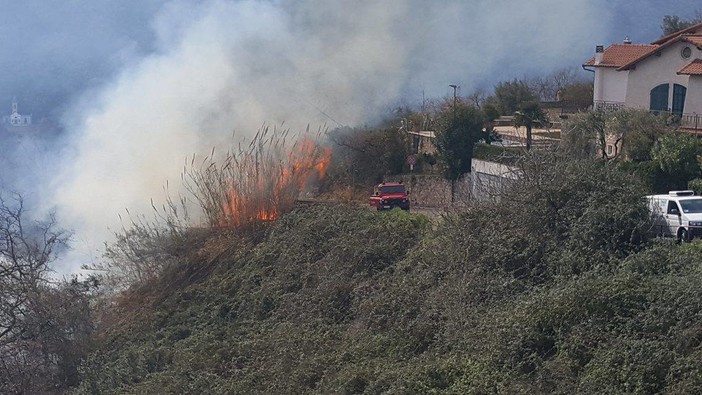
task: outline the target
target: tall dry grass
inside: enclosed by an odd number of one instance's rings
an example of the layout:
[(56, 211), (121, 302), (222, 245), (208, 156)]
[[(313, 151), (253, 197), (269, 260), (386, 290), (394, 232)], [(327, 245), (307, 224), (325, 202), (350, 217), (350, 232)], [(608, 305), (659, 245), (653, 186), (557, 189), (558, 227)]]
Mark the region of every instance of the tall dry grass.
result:
[[(167, 182), (164, 191), (168, 199), (159, 208), (151, 201), (153, 216), (132, 216), (127, 209), (119, 230), (115, 232), (115, 241), (106, 245), (105, 261), (86, 268), (102, 275), (104, 284), (119, 292), (134, 284), (143, 284), (157, 277), (166, 268), (175, 265), (204, 245), (207, 235), (214, 230), (239, 229), (273, 220), (294, 207), (296, 199), (306, 187), (323, 177), (332, 152), (318, 143), (323, 132), (294, 135), (288, 130), (263, 126), (249, 142), (242, 142), (220, 155), (214, 148), (209, 154), (200, 160), (194, 155), (186, 161), (181, 177), (185, 191), (172, 196)], [(194, 209), (200, 213), (190, 213)]]
[(247, 225), (253, 222), (273, 220), (283, 213), (291, 210), (300, 194), (309, 183), (324, 176), (324, 172), (330, 160), (330, 151), (321, 146), (310, 136), (309, 131), (303, 136), (292, 136), (288, 130), (263, 127), (248, 144), (239, 144), (236, 150), (227, 151), (222, 157), (218, 159), (214, 148), (209, 155), (199, 162), (193, 157), (183, 173), (183, 182), (187, 191), (196, 201), (208, 225), (214, 227)]

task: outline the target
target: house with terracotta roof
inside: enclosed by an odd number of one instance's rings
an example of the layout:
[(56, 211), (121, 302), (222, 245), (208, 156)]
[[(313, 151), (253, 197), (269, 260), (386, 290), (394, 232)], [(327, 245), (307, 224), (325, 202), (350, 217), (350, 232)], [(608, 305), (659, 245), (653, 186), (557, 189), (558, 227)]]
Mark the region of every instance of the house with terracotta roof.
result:
[(676, 116), (683, 128), (702, 130), (702, 22), (648, 44), (635, 44), (627, 39), (622, 44), (613, 44), (606, 48), (600, 45), (596, 47), (595, 56), (583, 64), (583, 68), (594, 72), (594, 96), (593, 107), (597, 109), (614, 110), (624, 107), (643, 108), (656, 112), (666, 113)]

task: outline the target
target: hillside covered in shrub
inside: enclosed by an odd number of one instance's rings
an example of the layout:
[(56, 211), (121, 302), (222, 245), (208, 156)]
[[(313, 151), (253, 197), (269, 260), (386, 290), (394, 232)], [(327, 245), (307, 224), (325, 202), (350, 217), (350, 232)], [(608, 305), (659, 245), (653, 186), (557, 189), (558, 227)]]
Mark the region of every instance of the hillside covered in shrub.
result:
[(524, 178), (500, 197), (436, 219), (400, 211), (379, 213), (363, 208), (339, 205), (302, 206), (272, 222), (237, 231), (211, 230), (196, 237), (191, 251), (179, 253), (159, 277), (126, 291), (115, 306), (102, 314), (95, 348), (80, 368), (81, 380), (75, 394), (294, 394), (322, 394), (661, 393), (702, 393), (702, 318), (702, 243), (677, 244), (648, 238), (649, 218), (642, 198), (646, 188), (614, 163), (545, 159), (524, 166)]

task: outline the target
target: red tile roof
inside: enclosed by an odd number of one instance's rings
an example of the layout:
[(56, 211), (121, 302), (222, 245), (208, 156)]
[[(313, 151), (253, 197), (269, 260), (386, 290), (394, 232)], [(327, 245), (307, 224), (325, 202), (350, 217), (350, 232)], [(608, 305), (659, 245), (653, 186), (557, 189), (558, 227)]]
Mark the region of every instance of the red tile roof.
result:
[(699, 24), (694, 25), (682, 30), (666, 36), (662, 37), (658, 40), (651, 43), (654, 45), (659, 45), (667, 42), (681, 35), (687, 34), (691, 34), (693, 35), (698, 34), (702, 34), (702, 23), (697, 23)]
[(698, 34), (696, 35), (683, 35), (682, 38), (685, 41), (689, 42), (689, 43), (698, 47), (702, 47), (702, 35)]
[(583, 66), (608, 67), (613, 67), (620, 68), (646, 56), (654, 52), (658, 47), (657, 45), (637, 44), (613, 44), (604, 51), (602, 61), (597, 65), (595, 65), (595, 58), (593, 57), (586, 62)]
[(702, 59), (695, 59), (690, 63), (677, 72), (677, 74), (688, 75), (702, 75)]
[(688, 42), (694, 45), (698, 46), (697, 42), (702, 43), (702, 36), (690, 34), (690, 35), (678, 33), (673, 37), (667, 41), (660, 45), (655, 45), (656, 49), (649, 52), (636, 59), (635, 59), (624, 65), (618, 68), (618, 70), (625, 70), (629, 69), (637, 63), (654, 54), (659, 51), (672, 45), (679, 42)]
[(595, 57), (590, 58), (583, 66), (604, 67), (613, 67), (619, 70), (627, 70), (634, 67), (637, 63), (665, 48), (672, 45), (677, 42), (685, 41), (698, 47), (702, 47), (702, 22), (688, 28), (664, 37), (648, 45), (644, 44), (613, 44), (604, 51), (602, 61), (597, 65), (595, 65)]

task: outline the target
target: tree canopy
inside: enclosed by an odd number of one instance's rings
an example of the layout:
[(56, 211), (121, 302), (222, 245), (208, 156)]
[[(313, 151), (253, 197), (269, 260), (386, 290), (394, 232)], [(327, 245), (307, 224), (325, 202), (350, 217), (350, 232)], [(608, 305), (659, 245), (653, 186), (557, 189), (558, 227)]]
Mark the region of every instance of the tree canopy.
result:
[(558, 99), (572, 110), (584, 110), (593, 105), (593, 89), (594, 89), (592, 81), (583, 81), (581, 82), (575, 82), (564, 86), (559, 92)]
[(532, 102), (538, 102), (538, 97), (529, 86), (527, 82), (515, 79), (513, 80), (499, 83), (495, 88), (492, 100), (499, 111), (503, 115), (512, 115), (517, 111), (518, 111), (523, 103)]
[(78, 384), (78, 366), (89, 347), (89, 339), (95, 327), (91, 317), (90, 294), (91, 281), (51, 281), (49, 264), (56, 258), (56, 253), (66, 247), (70, 234), (58, 227), (53, 217), (40, 221), (30, 221), (22, 196), (2, 192), (0, 199), (0, 394), (58, 393)]
[(690, 180), (700, 177), (701, 172), (699, 159), (702, 154), (702, 144), (697, 136), (683, 133), (668, 133), (661, 136), (654, 145), (651, 151), (651, 159), (661, 173), (659, 177), (661, 181), (661, 189), (666, 190), (685, 189)]
[(647, 181), (650, 189), (656, 192), (664, 193), (670, 190), (687, 188), (688, 182), (701, 176), (700, 159), (702, 155), (702, 144), (697, 136), (675, 130), (675, 125), (666, 125), (666, 118), (641, 109), (623, 109), (615, 112), (595, 111), (574, 115), (564, 124), (562, 147), (571, 157), (580, 158), (597, 156), (602, 159), (622, 162), (623, 166)]
[(454, 102), (447, 101), (438, 115), (436, 122), (436, 147), (440, 156), (445, 178), (451, 181), (452, 187), (452, 201), (454, 198), (456, 181), (465, 173), (470, 172), (473, 148), (476, 141), (482, 137), (484, 120), (484, 115), (480, 110), (461, 101)]
[(661, 28), (663, 32), (663, 36), (665, 36), (678, 32), (698, 23), (702, 22), (702, 12), (697, 10), (696, 16), (691, 19), (683, 19), (678, 16), (672, 15), (665, 15), (662, 22)]
[(407, 132), (396, 126), (390, 126), (383, 128), (360, 128), (356, 129), (344, 128), (336, 129), (328, 133), (334, 147), (333, 160), (329, 170), (330, 181), (340, 184), (347, 184), (358, 183), (366, 186), (381, 181), (384, 176), (403, 173), (406, 159), (410, 152), (410, 146)]
[[(656, 140), (663, 133), (672, 129), (665, 124), (665, 118), (640, 109), (623, 109), (615, 112), (593, 111), (572, 115), (563, 125), (563, 146), (571, 155), (578, 156), (583, 155), (591, 157), (596, 156), (605, 159), (615, 159), (621, 157), (638, 162), (650, 160), (650, 153)], [(608, 151), (607, 145), (612, 147), (612, 151)]]

